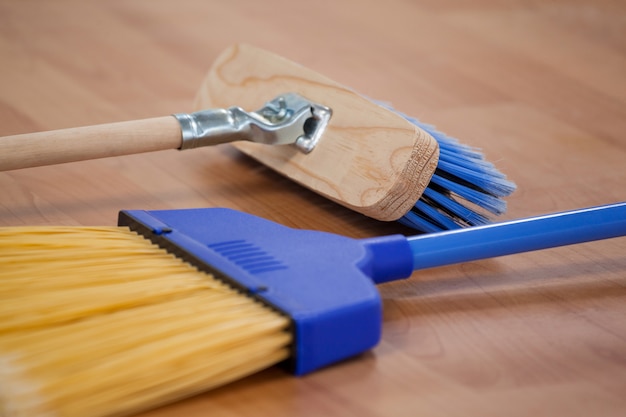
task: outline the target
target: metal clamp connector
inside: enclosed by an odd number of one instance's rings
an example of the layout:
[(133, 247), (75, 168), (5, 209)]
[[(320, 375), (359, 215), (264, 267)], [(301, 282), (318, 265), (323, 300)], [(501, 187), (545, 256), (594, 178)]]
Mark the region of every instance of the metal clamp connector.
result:
[(250, 141), (258, 143), (273, 145), (281, 145), (292, 144), (305, 154), (312, 151), (318, 142), (332, 115), (332, 109), (310, 101), (295, 93), (287, 93), (277, 97), (255, 112), (246, 112), (239, 107), (233, 107), (226, 109), (205, 110), (189, 114), (177, 114), (173, 115), (180, 123), (182, 134), (182, 141), (181, 150), (236, 141)]

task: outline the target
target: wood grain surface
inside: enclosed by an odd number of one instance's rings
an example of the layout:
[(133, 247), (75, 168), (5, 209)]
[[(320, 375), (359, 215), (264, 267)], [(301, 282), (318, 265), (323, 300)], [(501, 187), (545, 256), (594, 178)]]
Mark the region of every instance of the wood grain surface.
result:
[(238, 142), (233, 146), (272, 169), (323, 196), (374, 219), (388, 221), (397, 220), (409, 212), (427, 187), (437, 167), (439, 152), (436, 140), (423, 130), (400, 115), (364, 97), (353, 90), (286, 58), (247, 44), (236, 44), (220, 54), (199, 89), (194, 107), (200, 109), (238, 105), (247, 108), (258, 108), (266, 101), (287, 91), (297, 93), (308, 99), (331, 108), (333, 115), (323, 134), (323, 139), (313, 152), (305, 154), (292, 147), (263, 145), (250, 142)]
[[(603, 0), (489, 0), (281, 1), (134, 0), (86, 1), (0, 0), (0, 136), (152, 117), (191, 110), (197, 90), (218, 53), (235, 42), (250, 43), (288, 57), (370, 97), (391, 102), (399, 110), (433, 124), (449, 134), (478, 147), (519, 185), (505, 218), (514, 218), (626, 200), (626, 2)], [(214, 391), (144, 414), (148, 416), (464, 416), (623, 416), (626, 412), (626, 238), (622, 238), (417, 272), (409, 280), (379, 286), (385, 304), (383, 342), (368, 354), (297, 379), (277, 367)], [(114, 225), (118, 210), (223, 206), (244, 210), (293, 227), (323, 230), (358, 237), (410, 231), (399, 226), (368, 219), (306, 190), (226, 145), (186, 152), (166, 151), (0, 173), (0, 225)]]

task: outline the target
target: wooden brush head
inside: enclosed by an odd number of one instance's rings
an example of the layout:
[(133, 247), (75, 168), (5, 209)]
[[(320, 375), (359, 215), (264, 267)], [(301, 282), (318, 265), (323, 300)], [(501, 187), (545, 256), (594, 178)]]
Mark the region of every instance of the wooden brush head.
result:
[(201, 86), (194, 105), (197, 110), (209, 108), (239, 106), (247, 110), (255, 110), (277, 95), (288, 92), (296, 92), (313, 101), (329, 107), (333, 110), (332, 119), (319, 143), (311, 153), (305, 154), (292, 146), (271, 146), (242, 141), (234, 145), (241, 151), (300, 184), (344, 206), (373, 218), (386, 221), (397, 220), (409, 211), (428, 185), (438, 163), (438, 144), (431, 136), (399, 115), (361, 96), (350, 89), (300, 65), (266, 51), (247, 45), (236, 45), (227, 49), (218, 57)]

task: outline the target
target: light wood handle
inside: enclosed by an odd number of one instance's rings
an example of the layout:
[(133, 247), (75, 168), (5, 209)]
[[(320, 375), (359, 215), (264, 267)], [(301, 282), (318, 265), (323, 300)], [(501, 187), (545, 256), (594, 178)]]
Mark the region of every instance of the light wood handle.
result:
[(0, 138), (0, 171), (32, 167), (108, 157), (179, 148), (182, 142), (180, 126), (176, 118), (169, 116), (163, 117), (107, 124), (9, 136)]

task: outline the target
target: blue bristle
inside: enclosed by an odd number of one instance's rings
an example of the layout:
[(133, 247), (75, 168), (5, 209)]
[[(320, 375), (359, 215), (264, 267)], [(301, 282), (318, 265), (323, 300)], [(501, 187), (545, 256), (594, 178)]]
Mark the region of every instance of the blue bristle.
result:
[(434, 184), (465, 200), (474, 204), (496, 215), (504, 213), (506, 209), (506, 204), (504, 200), (490, 194), (472, 188), (450, 179), (443, 177), (438, 169), (431, 179), (430, 187)]
[(437, 191), (432, 187), (427, 187), (423, 195), (430, 203), (453, 216), (457, 217), (457, 222), (461, 223), (468, 226), (480, 225), (489, 223), (489, 219), (485, 216), (465, 206), (454, 199), (448, 194), (444, 194)]
[(398, 222), (408, 227), (421, 231), (428, 233), (432, 233), (437, 232), (444, 230), (440, 225), (433, 224), (427, 216), (419, 212), (411, 210), (404, 216), (398, 220)]
[(440, 153), (437, 169), (429, 185), (411, 211), (398, 221), (403, 224), (423, 232), (433, 232), (489, 223), (489, 219), (482, 213), (486, 212), (497, 215), (506, 212), (506, 202), (502, 199), (511, 194), (516, 188), (515, 184), (507, 179), (491, 162), (485, 160), (480, 149), (463, 144), (458, 140), (439, 131), (433, 126), (420, 121), (395, 110), (388, 103), (378, 103), (394, 111), (429, 134), (438, 142)]
[(469, 168), (461, 166), (440, 157), (437, 168), (443, 172), (468, 182), (479, 188), (484, 192), (486, 192), (494, 196), (501, 197), (510, 194), (509, 189), (509, 181), (503, 179), (498, 175), (492, 175), (490, 171), (480, 170), (479, 167)]
[(449, 161), (454, 163), (457, 165), (465, 167), (469, 169), (477, 169), (483, 171), (488, 171), (492, 173), (492, 175), (498, 175), (502, 178), (505, 178), (505, 175), (496, 170), (493, 164), (486, 160), (479, 158), (473, 158), (462, 156), (449, 149), (440, 147), (440, 157), (444, 158)]
[(444, 213), (439, 210), (426, 199), (421, 199), (416, 202), (415, 207), (417, 211), (422, 213), (426, 215), (429, 220), (433, 223), (439, 226), (441, 230), (450, 230), (460, 228), (460, 225)]

